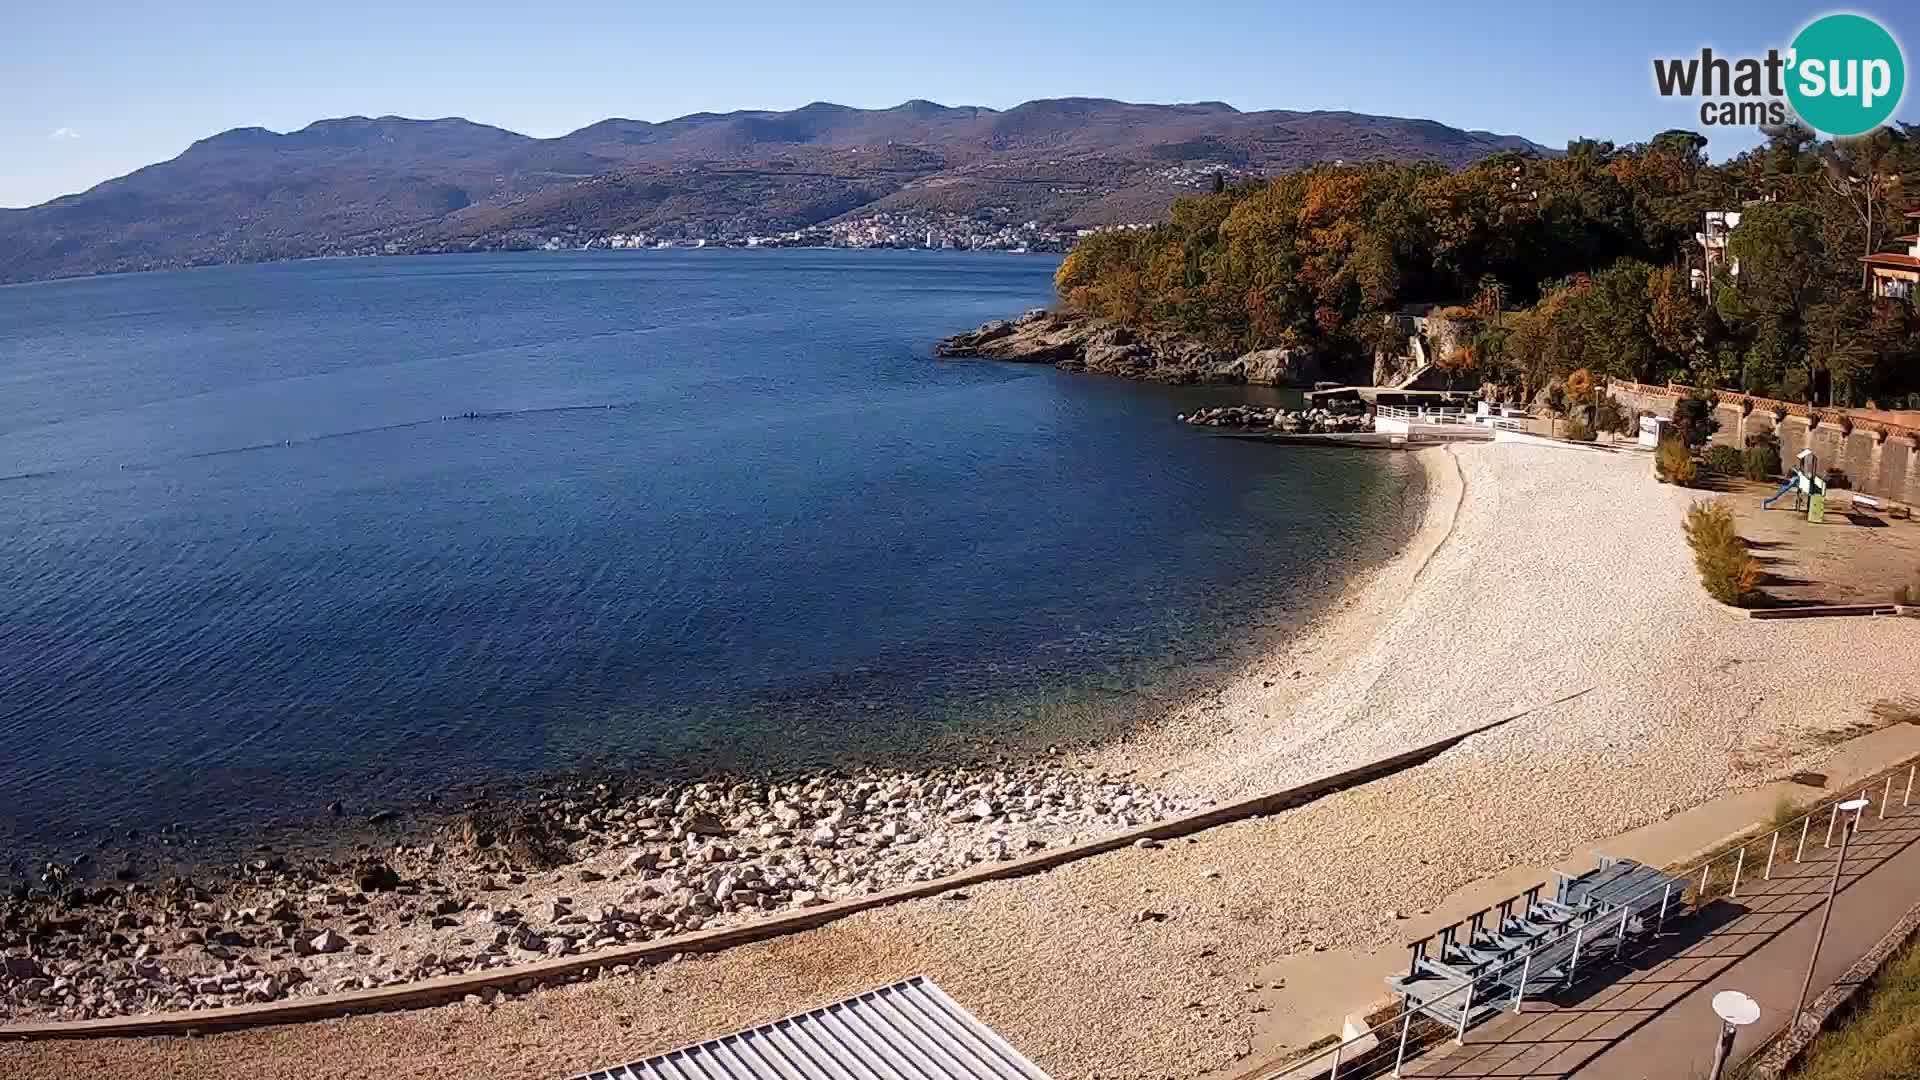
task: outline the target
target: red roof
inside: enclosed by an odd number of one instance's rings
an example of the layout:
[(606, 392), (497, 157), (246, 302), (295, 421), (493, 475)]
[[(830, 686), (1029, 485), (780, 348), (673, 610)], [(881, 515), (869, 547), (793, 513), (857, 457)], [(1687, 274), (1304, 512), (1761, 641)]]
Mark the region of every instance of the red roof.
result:
[(1860, 260), (1871, 265), (1910, 270), (1920, 270), (1920, 258), (1909, 254), (1901, 253), (1879, 253), (1864, 257)]

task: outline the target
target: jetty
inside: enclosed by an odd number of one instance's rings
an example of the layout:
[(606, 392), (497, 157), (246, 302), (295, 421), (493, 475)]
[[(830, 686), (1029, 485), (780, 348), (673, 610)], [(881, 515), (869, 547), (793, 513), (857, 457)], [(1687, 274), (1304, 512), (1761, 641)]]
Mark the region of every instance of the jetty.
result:
[(1482, 403), (1473, 409), (1441, 404), (1404, 405), (1376, 403), (1363, 422), (1370, 422), (1371, 430), (1332, 430), (1310, 431), (1286, 430), (1275, 423), (1271, 428), (1252, 423), (1220, 431), (1223, 437), (1271, 443), (1404, 450), (1461, 442), (1493, 441), (1499, 431), (1524, 432), (1526, 416), (1513, 409), (1502, 409)]

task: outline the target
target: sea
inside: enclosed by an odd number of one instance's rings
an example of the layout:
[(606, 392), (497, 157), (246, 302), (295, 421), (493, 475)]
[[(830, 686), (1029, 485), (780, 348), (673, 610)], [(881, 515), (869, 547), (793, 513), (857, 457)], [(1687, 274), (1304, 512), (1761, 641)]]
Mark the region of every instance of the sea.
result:
[(111, 276), (0, 288), (0, 850), (16, 872), (116, 833), (163, 828), (237, 833), (319, 819), (335, 800), (355, 816), (459, 791), (521, 791), (541, 778), (599, 772), (656, 778), (874, 763), (916, 763), (1100, 737), (1149, 720), (1154, 686), (1233, 661), (1241, 644), (1302, 617), (1308, 582), (1333, 580), (1391, 551), (1420, 477), (1402, 454), (1270, 446), (1212, 436), (1175, 418), (1202, 405), (1273, 399), (1273, 391), (1155, 386), (1019, 364), (933, 359), (936, 339), (1052, 300), (1053, 257), (959, 252), (678, 250), (341, 259)]

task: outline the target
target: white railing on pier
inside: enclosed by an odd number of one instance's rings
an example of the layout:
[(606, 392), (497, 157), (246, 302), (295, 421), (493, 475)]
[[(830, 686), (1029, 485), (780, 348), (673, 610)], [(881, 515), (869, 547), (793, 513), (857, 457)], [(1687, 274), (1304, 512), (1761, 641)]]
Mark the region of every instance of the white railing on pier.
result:
[(1464, 409), (1444, 408), (1407, 408), (1395, 406), (1382, 405), (1377, 407), (1375, 417), (1431, 425), (1471, 425), (1474, 420), (1474, 414)]

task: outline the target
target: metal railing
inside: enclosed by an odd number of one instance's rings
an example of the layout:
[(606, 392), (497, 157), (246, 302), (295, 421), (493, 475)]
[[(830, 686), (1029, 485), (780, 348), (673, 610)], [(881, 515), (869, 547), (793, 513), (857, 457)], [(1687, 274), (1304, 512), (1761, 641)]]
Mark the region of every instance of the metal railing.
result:
[(1432, 424), (1469, 424), (1473, 422), (1475, 414), (1465, 409), (1439, 407), (1429, 408), (1409, 408), (1398, 406), (1380, 405), (1375, 408), (1377, 417)]
[(1412, 425), (1478, 427), (1491, 429), (1526, 430), (1523, 418), (1496, 413), (1484, 415), (1464, 409), (1440, 407), (1427, 408), (1380, 405), (1375, 408), (1375, 418), (1401, 422)]
[(1382, 420), (1394, 424), (1404, 424), (1410, 432), (1415, 426), (1434, 427), (1476, 427), (1476, 414), (1464, 410), (1441, 408), (1409, 408), (1397, 406), (1381, 405), (1375, 407), (1374, 418), (1377, 431)]
[[(1581, 966), (1583, 938), (1599, 938), (1615, 959), (1624, 951), (1634, 913), (1658, 891), (1674, 889), (1671, 883), (1650, 888), (1544, 936), (1499, 965), (1479, 972), (1458, 988), (1410, 1007), (1404, 998), (1400, 1013), (1353, 1037), (1288, 1062), (1261, 1076), (1266, 1080), (1327, 1076), (1329, 1080), (1360, 1080), (1386, 1076), (1399, 1077), (1406, 1063), (1425, 1049), (1442, 1041), (1462, 1043), (1476, 1011), (1498, 996), (1501, 1012), (1519, 1012), (1524, 1002), (1533, 958), (1545, 948), (1573, 939), (1574, 949), (1561, 985), (1572, 985)], [(1842, 801), (1867, 797), (1879, 787), (1878, 819), (1885, 819), (1892, 795), (1901, 794), (1903, 809), (1911, 805), (1920, 763), (1906, 763), (1872, 776), (1857, 794), (1850, 791), (1819, 800), (1799, 816), (1670, 873), (1684, 882), (1678, 896), (1664, 895), (1653, 930), (1656, 935), (1671, 911), (1685, 911), (1689, 891), (1695, 909), (1722, 895), (1735, 898), (1748, 868), (1747, 850), (1759, 843), (1768, 849), (1760, 877), (1770, 880), (1786, 836), (1792, 849), (1791, 862), (1800, 863), (1811, 840), (1824, 849), (1833, 845)], [(1444, 1024), (1429, 1014), (1429, 1010), (1451, 1012), (1456, 1004), (1460, 1013), (1457, 1024)], [(1821, 817), (1827, 818), (1823, 834), (1810, 833)], [(1854, 825), (1873, 807), (1855, 811)], [(1473, 920), (1473, 916), (1452, 924), (1456, 928)], [(1519, 968), (1518, 981), (1505, 978)]]

